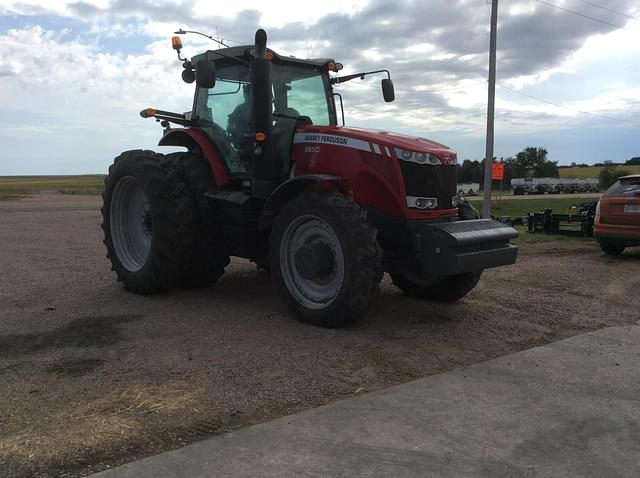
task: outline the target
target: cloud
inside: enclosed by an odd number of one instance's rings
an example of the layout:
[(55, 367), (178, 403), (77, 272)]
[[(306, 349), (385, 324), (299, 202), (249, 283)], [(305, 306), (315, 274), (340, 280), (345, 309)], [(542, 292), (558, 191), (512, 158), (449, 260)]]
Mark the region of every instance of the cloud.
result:
[[(163, 42), (152, 42), (143, 54), (126, 56), (101, 52), (95, 45), (83, 43), (77, 40), (65, 41), (60, 39), (60, 34), (37, 27), (20, 30), (10, 30), (0, 37), (0, 49), (4, 52), (0, 58), (0, 71), (10, 70), (11, 75), (0, 76), (0, 88), (3, 92), (0, 107), (0, 125), (6, 130), (2, 140), (3, 158), (0, 169), (18, 170), (24, 158), (23, 143), (26, 132), (34, 131), (30, 145), (43, 149), (38, 155), (46, 155), (55, 160), (64, 158), (71, 171), (104, 171), (111, 159), (120, 151), (134, 146), (153, 148), (160, 135), (160, 128), (155, 128), (150, 120), (144, 121), (137, 114), (143, 107), (161, 105), (181, 112), (191, 102), (192, 88), (180, 81), (180, 67), (172, 50)], [(56, 172), (50, 161), (43, 164), (43, 168), (50, 168), (49, 172)], [(46, 128), (50, 135), (35, 134), (40, 128)]]
[[(367, 3), (355, 0), (349, 8), (324, 9), (328, 14), (321, 16), (307, 14), (306, 21), (289, 22), (271, 26), (268, 32), (273, 45), (298, 56), (323, 57), (339, 57), (356, 70), (369, 66), (391, 66), (399, 81), (406, 85), (438, 83), (444, 79), (449, 82), (462, 78), (485, 78), (489, 12), (484, 2), (465, 0), (446, 0), (389, 2), (385, 0), (372, 0)], [(49, 12), (104, 26), (93, 33), (106, 32), (110, 26), (126, 24), (137, 25), (138, 30), (155, 37), (166, 36), (178, 26), (205, 31), (217, 30), (221, 36), (244, 43), (250, 42), (256, 29), (267, 14), (255, 8), (243, 8), (242, 4), (253, 5), (252, 1), (229, 6), (223, 14), (204, 7), (203, 2), (183, 1), (118, 0), (105, 1), (89, 0), (70, 2), (57, 0), (42, 6), (39, 2), (24, 0), (20, 2), (0, 2), (0, 11), (30, 14)], [(531, 0), (514, 0), (500, 10), (499, 43), (499, 74), (502, 79), (531, 75), (552, 69), (581, 47), (589, 37), (611, 31), (612, 27), (568, 14)], [(637, 8), (632, 0), (615, 0), (608, 4), (610, 9), (626, 12)], [(624, 23), (624, 18), (601, 8), (596, 14), (604, 21)], [(592, 13), (593, 6), (572, 0), (562, 3), (565, 7)], [(290, 3), (282, 2), (281, 8), (276, 4), (267, 10), (296, 10)], [(415, 50), (421, 45), (429, 45), (428, 51)]]
[[(267, 25), (270, 46), (278, 52), (304, 57), (334, 57), (345, 64), (344, 73), (389, 68), (397, 88), (396, 103), (382, 104), (378, 76), (339, 86), (349, 123), (399, 130), (459, 141), (462, 135), (482, 142), (485, 118), (489, 10), (483, 1), (462, 0), (402, 1), (330, 0), (320, 3), (274, 1), (267, 9), (259, 0), (249, 0), (228, 4), (222, 13), (203, 0), (189, 1), (113, 0), (51, 1), (30, 0), (0, 1), (0, 14), (19, 20), (21, 26), (0, 31), (0, 123), (8, 127), (24, 111), (30, 119), (2, 136), (4, 145), (30, 128), (49, 128), (79, 164), (87, 159), (72, 151), (75, 135), (91, 138), (105, 150), (90, 160), (101, 168), (108, 157), (127, 147), (153, 147), (160, 130), (137, 116), (139, 109), (149, 105), (182, 112), (190, 107), (193, 87), (180, 82), (180, 66), (167, 38), (179, 27), (217, 34), (233, 44), (250, 42), (257, 27)], [(559, 130), (606, 122), (604, 118), (591, 117), (575, 112), (576, 108), (631, 120), (638, 119), (637, 78), (634, 73), (603, 76), (605, 71), (623, 72), (623, 65), (639, 58), (638, 36), (640, 23), (576, 0), (566, 0), (559, 5), (627, 27), (623, 31), (528, 0), (513, 0), (500, 6), (498, 41), (498, 80), (504, 85), (561, 103), (568, 108), (553, 107), (498, 88), (497, 131), (525, 134), (548, 130), (551, 124)], [(215, 45), (200, 36), (186, 36), (184, 53), (188, 56)], [(617, 0), (607, 3), (607, 8), (640, 16), (640, 8), (634, 0)], [(74, 31), (54, 25), (39, 24), (43, 18), (66, 19)], [(617, 64), (604, 63), (618, 52)], [(614, 127), (633, 127), (633, 123), (619, 122)]]

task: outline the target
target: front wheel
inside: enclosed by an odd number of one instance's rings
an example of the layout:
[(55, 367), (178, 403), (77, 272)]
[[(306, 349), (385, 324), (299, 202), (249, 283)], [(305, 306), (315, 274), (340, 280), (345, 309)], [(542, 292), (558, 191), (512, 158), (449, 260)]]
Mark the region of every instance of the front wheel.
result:
[(626, 247), (612, 242), (606, 241), (601, 241), (600, 244), (602, 251), (609, 255), (618, 256), (622, 254), (625, 248)]
[(475, 288), (479, 281), (482, 271), (460, 274), (446, 277), (440, 281), (435, 283), (423, 277), (417, 273), (411, 273), (407, 271), (398, 272), (398, 270), (390, 273), (393, 283), (402, 290), (405, 295), (412, 297), (429, 300), (444, 302), (450, 302), (458, 300), (462, 298)]
[(285, 205), (274, 221), (269, 248), (269, 262), (275, 284), (301, 321), (324, 327), (340, 327), (348, 325), (361, 316), (377, 292), (381, 275), (381, 250), (376, 239), (376, 229), (366, 221), (363, 213), (357, 205), (340, 194), (316, 191), (301, 194)]

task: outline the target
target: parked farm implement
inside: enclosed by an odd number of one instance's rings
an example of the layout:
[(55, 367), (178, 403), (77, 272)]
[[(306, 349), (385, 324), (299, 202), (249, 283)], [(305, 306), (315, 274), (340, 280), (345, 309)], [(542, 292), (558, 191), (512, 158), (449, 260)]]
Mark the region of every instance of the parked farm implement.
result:
[(529, 233), (559, 234), (571, 236), (590, 237), (593, 235), (593, 227), (597, 201), (591, 202), (584, 202), (570, 206), (567, 214), (553, 213), (552, 209), (547, 209), (537, 212), (530, 212), (527, 217), (527, 225)]
[(514, 195), (537, 194), (563, 194), (582, 193), (599, 192), (599, 184), (597, 179), (562, 179), (550, 177), (544, 177), (542, 178), (513, 178), (511, 181), (511, 187)]

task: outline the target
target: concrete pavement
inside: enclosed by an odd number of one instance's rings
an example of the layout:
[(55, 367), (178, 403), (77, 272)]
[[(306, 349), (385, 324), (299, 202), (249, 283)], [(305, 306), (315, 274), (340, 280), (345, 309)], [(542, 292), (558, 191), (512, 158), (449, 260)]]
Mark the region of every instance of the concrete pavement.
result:
[(345, 400), (216, 437), (94, 475), (103, 478), (255, 476), (260, 477), (378, 477), (633, 477), (640, 477), (640, 325), (609, 328), (460, 369)]

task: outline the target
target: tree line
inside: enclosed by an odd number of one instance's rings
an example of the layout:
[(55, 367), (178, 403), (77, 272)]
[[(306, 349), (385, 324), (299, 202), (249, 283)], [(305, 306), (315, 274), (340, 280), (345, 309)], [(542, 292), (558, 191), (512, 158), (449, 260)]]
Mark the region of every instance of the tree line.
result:
[[(504, 165), (504, 176), (503, 183), (509, 185), (512, 178), (531, 177), (550, 177), (559, 178), (559, 172), (557, 161), (547, 160), (547, 150), (542, 147), (527, 147), (515, 156), (500, 160)], [(619, 177), (631, 174), (628, 170), (617, 168), (622, 165), (640, 165), (640, 156), (629, 159), (623, 163), (597, 163), (592, 166), (601, 166), (605, 167), (599, 172), (599, 184), (601, 189), (608, 189)], [(482, 187), (484, 183), (484, 159), (480, 160), (465, 159), (462, 163), (457, 166), (457, 177), (459, 183), (479, 183)], [(494, 158), (495, 163), (498, 158)], [(588, 167), (582, 164), (580, 166)]]
[[(511, 179), (523, 177), (559, 177), (557, 162), (547, 160), (547, 149), (540, 147), (527, 147), (514, 157), (510, 157), (499, 161), (504, 163), (504, 176), (503, 183), (510, 184)], [(459, 183), (470, 182), (484, 184), (484, 159), (480, 160), (475, 160), (465, 159), (462, 163), (457, 166), (457, 175)], [(497, 161), (496, 157), (493, 162)]]

